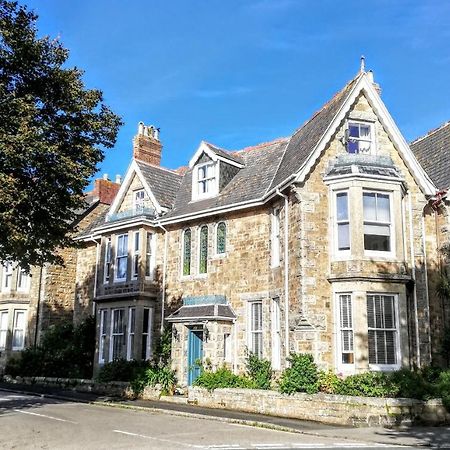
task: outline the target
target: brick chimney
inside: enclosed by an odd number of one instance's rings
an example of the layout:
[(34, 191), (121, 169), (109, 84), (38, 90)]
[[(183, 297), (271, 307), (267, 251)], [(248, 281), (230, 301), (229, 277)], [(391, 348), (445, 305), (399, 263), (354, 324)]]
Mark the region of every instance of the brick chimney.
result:
[(120, 187), (120, 184), (114, 182), (108, 179), (108, 175), (104, 174), (103, 178), (96, 179), (94, 183), (94, 189), (89, 193), (99, 199), (100, 203), (111, 205)]
[(159, 140), (159, 129), (153, 126), (146, 126), (143, 122), (139, 122), (138, 129), (138, 133), (133, 140), (133, 158), (140, 161), (157, 166), (160, 166), (162, 148), (162, 144)]

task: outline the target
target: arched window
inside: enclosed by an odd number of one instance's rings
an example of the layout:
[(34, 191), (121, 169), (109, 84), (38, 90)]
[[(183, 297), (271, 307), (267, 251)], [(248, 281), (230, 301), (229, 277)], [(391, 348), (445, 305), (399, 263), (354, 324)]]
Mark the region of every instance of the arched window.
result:
[(192, 230), (188, 229), (184, 231), (183, 236), (183, 245), (182, 266), (182, 271), (183, 275), (190, 275), (191, 271), (191, 231)]
[(199, 251), (199, 273), (202, 274), (207, 273), (207, 269), (208, 247), (208, 227), (205, 225), (200, 228)]
[(216, 231), (216, 254), (220, 255), (226, 253), (226, 225), (224, 222), (220, 222), (217, 226)]

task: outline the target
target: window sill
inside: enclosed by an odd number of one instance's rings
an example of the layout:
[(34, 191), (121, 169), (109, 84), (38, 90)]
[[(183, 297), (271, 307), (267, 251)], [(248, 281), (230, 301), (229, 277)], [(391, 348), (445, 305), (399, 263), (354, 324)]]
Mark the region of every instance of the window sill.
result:
[(401, 369), (401, 365), (399, 364), (388, 365), (378, 364), (370, 364), (369, 366), (369, 370), (374, 371), (386, 372), (395, 371)]
[(216, 254), (211, 257), (212, 261), (213, 260), (223, 259), (227, 257), (229, 255), (226, 253), (222, 253), (220, 254)]

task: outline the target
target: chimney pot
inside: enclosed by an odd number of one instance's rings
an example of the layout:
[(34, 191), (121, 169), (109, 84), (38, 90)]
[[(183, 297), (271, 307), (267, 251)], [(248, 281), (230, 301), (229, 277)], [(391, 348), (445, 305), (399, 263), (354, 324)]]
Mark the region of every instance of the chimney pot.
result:
[(160, 166), (162, 145), (159, 139), (159, 129), (152, 125), (147, 127), (143, 122), (139, 122), (138, 133), (133, 140), (133, 158), (140, 161), (153, 165)]
[(121, 175), (119, 174), (117, 174), (115, 179), (115, 183), (120, 185), (122, 180)]
[(108, 175), (109, 174), (105, 173), (103, 175), (103, 180), (108, 180)]

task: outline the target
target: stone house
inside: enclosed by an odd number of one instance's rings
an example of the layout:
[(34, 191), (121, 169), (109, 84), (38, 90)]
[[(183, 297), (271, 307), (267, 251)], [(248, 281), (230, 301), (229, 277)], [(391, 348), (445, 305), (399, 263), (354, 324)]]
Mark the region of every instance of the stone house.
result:
[[(62, 321), (82, 318), (85, 314), (93, 314), (92, 310), (86, 311), (86, 307), (92, 308), (92, 301), (84, 305), (79, 302), (81, 297), (76, 295), (76, 283), (77, 277), (84, 286), (90, 281), (84, 272), (80, 278), (81, 270), (79, 263), (79, 255), (84, 256), (86, 249), (67, 248), (59, 252), (64, 261), (65, 267), (48, 264), (38, 267), (32, 267), (28, 274), (13, 262), (0, 267), (0, 372), (2, 372), (9, 359), (18, 355), (23, 348), (35, 346), (39, 343), (41, 333), (50, 326)], [(87, 229), (107, 210), (117, 192), (119, 185), (105, 179), (97, 179), (94, 184), (94, 189), (86, 195), (86, 208), (79, 212), (76, 227), (81, 231)]]
[(200, 360), (215, 368), (225, 364), (237, 372), (244, 370), (248, 351), (271, 360), (274, 370), (283, 370), (290, 352), (311, 352), (320, 366), (347, 374), (370, 370), (390, 370), (428, 364), (438, 351), (433, 337), (437, 298), (431, 284), (440, 263), (438, 244), (448, 240), (446, 209), (435, 205), (439, 195), (435, 184), (419, 163), (383, 103), (372, 73), (362, 70), (290, 137), (230, 152), (203, 141), (186, 166), (174, 172), (160, 166), (162, 146), (157, 128), (140, 123), (133, 145), (133, 158), (111, 207), (77, 238), (87, 246), (84, 258), (78, 258), (77, 299), (87, 309), (94, 299), (97, 321), (97, 341), (96, 368), (118, 357), (144, 359), (151, 357), (153, 346), (165, 323), (172, 326), (172, 360), (181, 384), (190, 384), (198, 374)]

